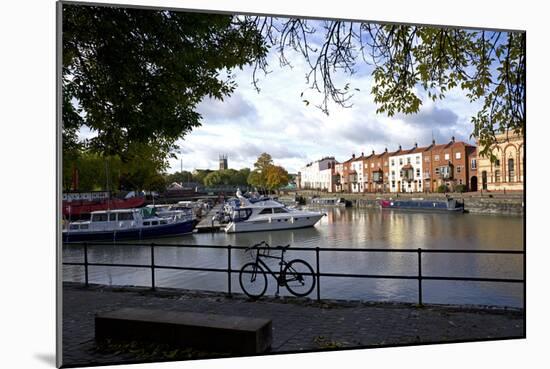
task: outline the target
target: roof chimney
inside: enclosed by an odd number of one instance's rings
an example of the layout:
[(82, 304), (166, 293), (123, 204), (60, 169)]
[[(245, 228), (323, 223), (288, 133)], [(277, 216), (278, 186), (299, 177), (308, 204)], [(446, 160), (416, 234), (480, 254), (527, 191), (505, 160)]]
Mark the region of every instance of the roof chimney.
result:
[(399, 151), (403, 150), (402, 149), (402, 146), (400, 144), (399, 146)]
[(453, 135), (451, 140), (454, 144), (455, 141), (455, 138)]
[(364, 152), (361, 152), (361, 157), (365, 156), (364, 155)]
[(388, 152), (387, 146), (385, 149), (385, 152)]
[(416, 149), (418, 147), (418, 145), (415, 141), (414, 147), (415, 146)]
[(355, 158), (355, 154), (353, 152), (352, 157), (353, 158)]
[(373, 151), (372, 149), (372, 155), (376, 154), (375, 153), (374, 149)]
[(435, 145), (435, 139), (432, 139), (432, 145)]

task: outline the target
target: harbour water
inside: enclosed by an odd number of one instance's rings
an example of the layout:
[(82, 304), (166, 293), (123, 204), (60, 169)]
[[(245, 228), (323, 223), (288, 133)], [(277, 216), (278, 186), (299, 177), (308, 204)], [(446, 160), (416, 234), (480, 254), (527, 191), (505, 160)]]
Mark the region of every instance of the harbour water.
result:
[[(229, 234), (221, 233), (204, 233), (145, 241), (167, 244), (248, 246), (264, 240), (272, 246), (290, 244), (291, 248), (285, 258), (289, 260), (297, 257), (308, 261), (315, 267), (315, 252), (292, 251), (292, 247), (320, 247), (366, 249), (372, 248), (403, 249), (524, 250), (523, 217), (414, 212), (360, 208), (326, 208), (320, 210), (328, 214), (315, 227), (296, 230)], [(422, 271), (425, 276), (505, 278), (523, 279), (523, 255), (473, 254), (425, 254), (422, 258)], [(523, 307), (523, 284), (483, 282), (423, 281), (423, 299), (425, 303), (472, 304)], [(332, 277), (322, 277), (321, 282), (321, 297), (329, 299), (346, 299), (372, 301), (416, 302), (418, 295), (417, 280), (375, 279), (363, 279)], [(338, 251), (324, 251), (320, 257), (320, 268), (322, 273), (377, 274), (413, 276), (417, 275), (417, 255), (406, 253), (362, 253)], [(214, 268), (227, 268), (227, 253), (225, 249), (188, 248), (157, 248), (155, 255), (156, 265)], [(164, 287), (218, 291), (227, 291), (227, 273), (163, 270), (158, 268), (155, 275), (155, 286)], [(89, 266), (89, 283), (119, 285), (151, 286), (151, 269)], [(150, 262), (150, 248), (137, 246), (120, 245), (116, 246), (94, 246), (89, 248), (89, 262), (146, 264)], [(83, 266), (63, 266), (63, 281), (84, 281)], [(63, 262), (78, 262), (83, 260), (81, 247), (63, 246)], [(241, 250), (233, 250), (231, 268), (237, 270), (252, 258)], [(232, 277), (233, 292), (240, 292), (237, 272)], [(275, 294), (275, 280), (269, 279), (268, 294)], [(274, 262), (272, 269), (279, 268)]]

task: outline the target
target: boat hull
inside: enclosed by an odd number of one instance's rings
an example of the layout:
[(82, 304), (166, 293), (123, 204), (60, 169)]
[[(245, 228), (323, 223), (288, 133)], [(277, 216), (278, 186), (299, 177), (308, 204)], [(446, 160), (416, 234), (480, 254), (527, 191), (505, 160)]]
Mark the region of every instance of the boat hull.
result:
[(70, 201), (63, 201), (62, 208), (63, 216), (68, 218), (72, 217), (75, 218), (96, 211), (120, 209), (129, 209), (142, 207), (145, 203), (145, 198), (141, 197), (134, 197), (136, 198), (124, 199), (115, 199), (92, 201), (86, 201), (84, 200), (68, 202)]
[(433, 200), (435, 201), (425, 200), (383, 200), (379, 202), (382, 209), (412, 210), (421, 211), (463, 212), (463, 207), (458, 205), (455, 201), (441, 201)]
[(75, 232), (63, 231), (63, 242), (93, 241), (94, 240), (105, 240), (114, 241), (119, 240), (140, 239), (162, 237), (181, 235), (191, 233), (195, 225), (193, 219), (185, 222), (141, 228), (131, 229), (125, 229), (113, 231)]
[(227, 233), (255, 232), (260, 231), (272, 231), (305, 228), (314, 226), (325, 214), (320, 214), (318, 215), (312, 215), (305, 217), (293, 218), (295, 217), (287, 218), (276, 218), (251, 221), (231, 222), (226, 226), (225, 231)]

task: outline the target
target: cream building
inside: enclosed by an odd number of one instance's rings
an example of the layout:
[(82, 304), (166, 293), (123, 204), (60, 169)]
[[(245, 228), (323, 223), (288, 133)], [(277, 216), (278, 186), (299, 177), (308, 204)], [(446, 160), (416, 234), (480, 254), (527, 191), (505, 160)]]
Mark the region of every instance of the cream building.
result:
[(478, 171), (478, 189), (492, 191), (501, 191), (505, 190), (520, 191), (524, 190), (524, 141), (523, 136), (510, 133), (496, 135), (496, 142), (493, 146), (491, 152), (496, 156), (496, 160), (492, 163), (489, 157), (483, 157), (478, 153), (477, 161)]
[(308, 164), (300, 170), (300, 188), (303, 189), (325, 190), (329, 192), (334, 192), (333, 175), (334, 167), (336, 163), (334, 157), (326, 157), (319, 160), (315, 161)]

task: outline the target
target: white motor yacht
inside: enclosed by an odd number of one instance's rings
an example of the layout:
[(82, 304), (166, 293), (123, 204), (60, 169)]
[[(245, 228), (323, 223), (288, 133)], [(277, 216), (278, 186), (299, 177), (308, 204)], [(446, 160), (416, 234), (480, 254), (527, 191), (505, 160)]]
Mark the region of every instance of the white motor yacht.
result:
[(237, 197), (240, 203), (233, 206), (230, 213), (230, 221), (225, 228), (225, 232), (229, 233), (278, 230), (302, 228), (314, 226), (325, 214), (320, 212), (305, 211), (287, 207), (283, 204), (277, 201), (268, 199), (263, 199), (256, 201), (244, 197), (237, 191)]

